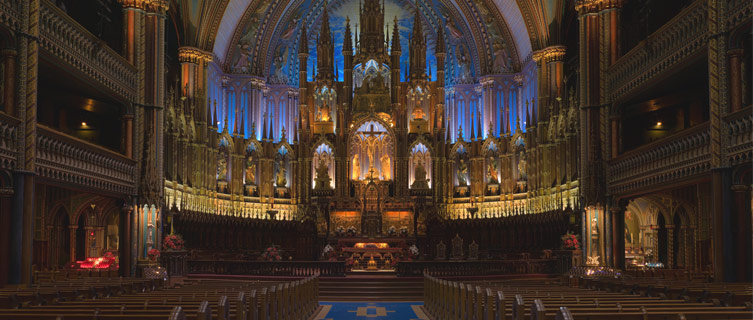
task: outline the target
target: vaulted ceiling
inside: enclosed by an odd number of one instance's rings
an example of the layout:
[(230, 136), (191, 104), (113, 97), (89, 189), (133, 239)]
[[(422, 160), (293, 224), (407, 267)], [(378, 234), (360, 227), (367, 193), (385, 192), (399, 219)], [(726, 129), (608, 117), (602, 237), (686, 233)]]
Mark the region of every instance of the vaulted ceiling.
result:
[[(173, 0), (170, 13), (178, 34), (180, 46), (191, 46), (212, 52), (225, 72), (267, 75), (273, 73), (275, 59), (280, 59), (283, 49), (294, 53), (298, 45), (298, 31), (305, 22), (308, 31), (315, 33), (308, 38), (314, 42), (324, 4), (332, 14), (330, 21), (334, 32), (341, 32), (340, 19), (346, 16), (352, 21), (357, 20), (357, 0)], [(393, 11), (413, 12), (417, 5), (424, 24), (430, 26), (428, 37), (432, 47), (436, 28), (443, 26), (450, 49), (455, 39), (459, 47), (457, 55), (468, 55), (478, 75), (493, 73), (519, 71), (520, 65), (530, 57), (531, 52), (550, 45), (563, 43), (562, 30), (567, 11), (572, 11), (572, 0), (474, 0), (466, 1), (444, 0), (386, 0), (395, 10), (388, 10), (384, 21), (391, 24)], [(397, 12), (401, 31), (412, 24), (411, 14), (401, 15)], [(501, 53), (510, 61), (509, 68), (498, 66)]]

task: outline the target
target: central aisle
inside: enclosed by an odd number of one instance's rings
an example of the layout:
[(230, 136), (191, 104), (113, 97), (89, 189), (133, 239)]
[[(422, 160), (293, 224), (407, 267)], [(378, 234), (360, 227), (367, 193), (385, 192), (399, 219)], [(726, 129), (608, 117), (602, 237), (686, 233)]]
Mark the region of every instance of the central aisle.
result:
[(377, 320), (427, 320), (429, 319), (420, 308), (423, 304), (422, 302), (380, 302), (376, 303), (372, 302), (320, 302), (323, 308), (315, 318), (317, 320), (358, 320), (362, 319)]

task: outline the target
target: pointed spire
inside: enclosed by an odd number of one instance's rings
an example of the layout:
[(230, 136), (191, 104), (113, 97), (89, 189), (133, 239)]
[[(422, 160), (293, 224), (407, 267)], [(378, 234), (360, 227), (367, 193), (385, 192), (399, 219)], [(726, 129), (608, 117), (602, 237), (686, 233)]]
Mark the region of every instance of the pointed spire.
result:
[(267, 132), (267, 113), (265, 112), (263, 116), (262, 136), (262, 140), (265, 141), (269, 140), (268, 139)]
[[(452, 141), (451, 140), (451, 132), (450, 128), (446, 125), (444, 126), (446, 133), (446, 142)], [(445, 124), (448, 121), (450, 120), (445, 118)]]
[(250, 134), (252, 139), (255, 140), (257, 139), (256, 130), (256, 125), (255, 121), (252, 121), (250, 130)]
[(239, 136), (244, 137), (245, 137), (245, 121), (242, 121), (245, 119), (244, 114), (244, 112), (241, 112), (241, 118), (240, 116), (241, 122), (241, 126), (239, 132)]
[(347, 15), (346, 17), (346, 21), (344, 35), (343, 50), (343, 54), (348, 54), (348, 55), (352, 54), (352, 48), (353, 50), (352, 41), (352, 36), (349, 17)]
[(216, 117), (217, 102), (218, 101), (214, 100), (214, 114), (211, 112), (213, 111), (210, 104), (210, 107), (208, 111), (209, 115), (208, 113), (209, 124), (208, 122), (209, 127), (216, 128), (217, 125), (216, 122), (217, 115)]
[(462, 125), (459, 125), (458, 134), (458, 139), (459, 141), (463, 141), (464, 140), (463, 133)]
[(479, 139), (483, 139), (483, 132), (481, 116), (480, 109), (479, 111), (477, 107), (476, 119), (477, 121), (477, 138)]
[(298, 140), (298, 127), (299, 126), (295, 125), (293, 127), (293, 134), (292, 138), (293, 140), (293, 144), (297, 144)]
[(435, 46), (435, 54), (444, 53), (446, 52), (445, 45), (443, 26), (440, 26), (437, 30), (437, 36)]
[(273, 118), (274, 117), (270, 116), (269, 121), (269, 133), (268, 137), (269, 141), (274, 142), (275, 142), (274, 133), (274, 123)]
[(475, 129), (476, 123), (475, 119), (477, 116), (477, 114), (473, 114), (472, 117), (471, 121), (470, 136), (470, 141), (475, 141), (476, 139)]
[(395, 54), (399, 53), (401, 51), (400, 38), (398, 26), (398, 20), (396, 15), (394, 19), (391, 48), (392, 46), (392, 53)]
[(309, 53), (307, 36), (306, 29), (306, 21), (304, 20), (301, 25), (300, 37), (299, 46), (299, 54), (307, 54)]
[(229, 133), (229, 122), (228, 118), (229, 110), (226, 109), (224, 113), (224, 118), (223, 125), (224, 127), (222, 132)]

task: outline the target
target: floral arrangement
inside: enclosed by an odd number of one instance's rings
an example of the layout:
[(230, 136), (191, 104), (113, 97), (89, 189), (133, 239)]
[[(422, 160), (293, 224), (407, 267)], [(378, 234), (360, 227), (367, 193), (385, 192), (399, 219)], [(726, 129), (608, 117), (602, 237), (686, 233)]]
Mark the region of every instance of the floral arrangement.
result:
[(565, 249), (572, 250), (576, 250), (580, 249), (580, 245), (576, 235), (575, 235), (568, 231), (565, 235), (562, 236), (563, 248)]
[(160, 255), (160, 251), (157, 249), (150, 249), (147, 253), (148, 258), (153, 261), (157, 261), (156, 260)]
[(344, 235), (345, 234), (345, 230), (342, 226), (338, 226), (335, 231), (335, 235), (339, 237)]
[(278, 250), (275, 246), (269, 246), (262, 255), (262, 258), (267, 261), (280, 261), (282, 258)]
[(403, 236), (407, 236), (408, 234), (408, 230), (407, 226), (402, 226), (400, 229), (400, 235)]
[(322, 255), (326, 260), (331, 261), (336, 261), (338, 256), (338, 251), (330, 245), (328, 243), (324, 248)]
[(163, 241), (163, 247), (168, 249), (171, 250), (177, 250), (175, 251), (183, 250), (184, 246), (184, 241), (180, 235), (175, 234), (175, 235), (166, 235)]
[(394, 236), (397, 232), (397, 230), (394, 225), (388, 228), (388, 233), (390, 236)]

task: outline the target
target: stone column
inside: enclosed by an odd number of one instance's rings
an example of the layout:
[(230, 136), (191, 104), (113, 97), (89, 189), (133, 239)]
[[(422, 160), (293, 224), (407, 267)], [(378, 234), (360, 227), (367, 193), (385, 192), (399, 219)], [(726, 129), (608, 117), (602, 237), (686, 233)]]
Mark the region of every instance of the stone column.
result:
[(16, 93), (16, 87), (15, 83), (17, 78), (16, 71), (16, 62), (17, 52), (13, 49), (3, 49), (0, 53), (2, 57), (4, 66), (3, 83), (4, 91), (2, 92), (3, 96), (3, 100), (2, 100), (5, 113), (16, 118), (16, 107), (15, 105), (16, 101), (15, 97)]
[(132, 217), (133, 207), (127, 204), (126, 204), (121, 208), (120, 225), (120, 236), (121, 240), (119, 242), (119, 261), (121, 276), (127, 277), (132, 276), (132, 261), (131, 253), (133, 249), (132, 246)]
[(742, 109), (742, 98), (743, 94), (742, 87), (742, 74), (741, 63), (744, 53), (743, 49), (732, 49), (727, 51), (729, 62), (729, 76), (730, 96), (731, 100), (730, 102), (731, 112), (733, 113)]
[(620, 206), (613, 206), (609, 209), (612, 216), (612, 227), (611, 231), (612, 235), (612, 267), (625, 270), (625, 236), (624, 232), (625, 224), (625, 208)]
[(734, 243), (736, 247), (734, 256), (737, 260), (735, 264), (736, 272), (736, 281), (751, 281), (751, 268), (753, 265), (751, 262), (751, 207), (751, 194), (749, 185), (740, 184), (736, 184), (731, 187), (732, 193), (734, 222), (735, 226), (735, 236)]

